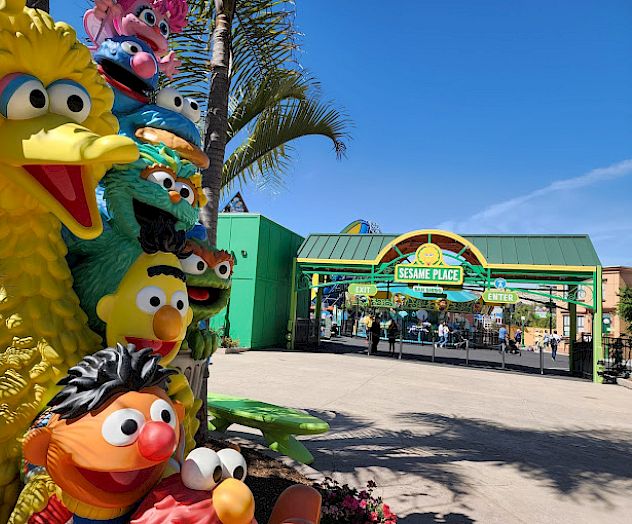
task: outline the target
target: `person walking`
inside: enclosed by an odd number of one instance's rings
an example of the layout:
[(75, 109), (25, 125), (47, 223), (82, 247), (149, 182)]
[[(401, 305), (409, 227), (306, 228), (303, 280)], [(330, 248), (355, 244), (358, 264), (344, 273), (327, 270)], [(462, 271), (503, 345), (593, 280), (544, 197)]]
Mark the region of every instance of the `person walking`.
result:
[(377, 351), (378, 344), (380, 340), (381, 329), (380, 320), (378, 316), (373, 316), (372, 322), (370, 330), (371, 334), (371, 348), (370, 353), (376, 353)]
[(518, 328), (515, 333), (514, 338), (515, 341), (517, 346), (521, 346), (520, 345), (522, 341), (522, 332), (520, 328)]
[(502, 324), (498, 332), (498, 338), (500, 351), (503, 352), (506, 350), (507, 346), (507, 341), (508, 333), (506, 327)]
[(449, 329), (445, 322), (441, 321), (439, 325), (438, 331), (439, 337), (439, 347), (445, 347), (447, 344)]
[(395, 344), (398, 332), (398, 328), (397, 324), (394, 319), (391, 319), (389, 323), (387, 331), (387, 335), (389, 347), (389, 355), (395, 355)]
[(550, 338), (550, 344), (552, 353), (552, 357), (554, 361), (556, 360), (556, 356), (559, 343), (561, 339), (560, 335), (558, 334), (556, 330), (555, 330)]

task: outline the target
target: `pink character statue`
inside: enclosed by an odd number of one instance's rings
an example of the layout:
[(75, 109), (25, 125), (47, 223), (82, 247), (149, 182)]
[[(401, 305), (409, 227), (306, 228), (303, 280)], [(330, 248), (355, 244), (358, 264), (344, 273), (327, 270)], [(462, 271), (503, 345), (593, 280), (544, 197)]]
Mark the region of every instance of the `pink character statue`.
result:
[(170, 77), (174, 75), (181, 64), (174, 52), (169, 50), (168, 39), (171, 34), (181, 32), (187, 23), (188, 6), (186, 0), (95, 0), (95, 7), (87, 11), (84, 16), (84, 25), (87, 35), (97, 47), (106, 39), (116, 36), (136, 36), (150, 45), (159, 61), (161, 70), (165, 74)]

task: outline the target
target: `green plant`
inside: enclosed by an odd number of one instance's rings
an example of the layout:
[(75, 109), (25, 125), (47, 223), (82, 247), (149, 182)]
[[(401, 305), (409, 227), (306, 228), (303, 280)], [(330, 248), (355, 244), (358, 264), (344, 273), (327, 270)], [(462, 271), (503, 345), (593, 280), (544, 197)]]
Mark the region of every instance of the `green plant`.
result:
[(328, 477), (320, 484), (315, 486), (321, 493), (323, 499), (321, 524), (397, 524), (397, 515), (392, 513), (389, 506), (383, 502), (382, 498), (373, 494), (376, 484), (372, 481), (368, 482), (366, 490), (359, 491), (346, 484), (341, 485), (336, 481)]
[(221, 347), (226, 348), (234, 348), (239, 347), (239, 343), (240, 343), (239, 339), (234, 339), (230, 337), (224, 336), (221, 340)]
[(626, 285), (620, 289), (618, 294), (619, 300), (617, 307), (617, 311), (621, 318), (625, 321), (628, 326), (628, 329), (632, 329), (632, 287)]

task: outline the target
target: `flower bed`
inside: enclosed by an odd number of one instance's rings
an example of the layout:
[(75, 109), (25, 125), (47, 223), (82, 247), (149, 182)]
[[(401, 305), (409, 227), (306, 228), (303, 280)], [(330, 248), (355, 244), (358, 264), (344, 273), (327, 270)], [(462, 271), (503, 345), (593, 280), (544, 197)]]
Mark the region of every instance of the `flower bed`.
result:
[(373, 492), (377, 485), (373, 481), (369, 481), (366, 490), (359, 491), (346, 484), (342, 485), (329, 477), (323, 483), (315, 486), (321, 493), (323, 497), (322, 517), (321, 524), (393, 524), (397, 523), (397, 517), (383, 501), (380, 496), (375, 496)]

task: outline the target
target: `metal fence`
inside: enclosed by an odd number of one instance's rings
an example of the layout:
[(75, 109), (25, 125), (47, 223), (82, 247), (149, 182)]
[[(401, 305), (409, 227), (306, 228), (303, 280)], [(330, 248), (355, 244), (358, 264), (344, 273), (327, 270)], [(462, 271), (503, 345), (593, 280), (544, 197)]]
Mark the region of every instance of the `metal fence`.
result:
[(615, 337), (603, 336), (604, 364), (604, 372), (612, 377), (623, 376), (629, 376), (632, 372), (632, 339), (628, 337)]
[(581, 339), (575, 342), (573, 347), (572, 368), (572, 374), (581, 378), (592, 379), (593, 375), (593, 350), (592, 335), (582, 335)]

